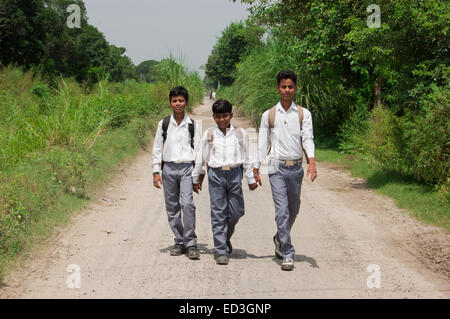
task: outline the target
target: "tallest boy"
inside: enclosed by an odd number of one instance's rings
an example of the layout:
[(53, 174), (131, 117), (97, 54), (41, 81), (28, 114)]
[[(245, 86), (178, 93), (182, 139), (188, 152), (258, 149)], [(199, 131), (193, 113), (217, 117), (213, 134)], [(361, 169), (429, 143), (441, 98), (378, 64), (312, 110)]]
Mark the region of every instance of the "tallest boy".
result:
[(270, 160), (268, 170), (275, 208), (275, 218), (277, 226), (277, 232), (273, 238), (275, 246), (275, 253), (278, 258), (283, 259), (282, 270), (292, 270), (294, 266), (294, 258), (295, 250), (291, 242), (290, 232), (300, 208), (300, 194), (304, 172), (301, 159), (305, 156), (309, 165), (307, 171), (307, 176), (311, 175), (311, 181), (315, 180), (317, 176), (316, 165), (314, 155), (315, 148), (313, 140), (313, 132), (312, 117), (310, 111), (294, 103), (293, 99), (297, 89), (297, 75), (291, 71), (281, 71), (277, 76), (277, 84), (276, 88), (280, 97), (280, 102), (271, 109), (263, 113), (258, 138), (258, 156), (254, 168), (255, 179), (261, 186), (261, 179), (259, 173), (259, 168), (269, 152)]

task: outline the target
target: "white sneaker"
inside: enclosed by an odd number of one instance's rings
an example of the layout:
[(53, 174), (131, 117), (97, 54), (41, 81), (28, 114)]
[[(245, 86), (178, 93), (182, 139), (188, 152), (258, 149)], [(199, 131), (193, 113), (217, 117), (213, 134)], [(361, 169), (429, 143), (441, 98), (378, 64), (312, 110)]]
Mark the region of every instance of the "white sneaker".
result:
[(294, 266), (294, 260), (291, 258), (285, 258), (283, 261), (281, 268), (283, 270), (289, 270), (287, 271), (293, 270)]

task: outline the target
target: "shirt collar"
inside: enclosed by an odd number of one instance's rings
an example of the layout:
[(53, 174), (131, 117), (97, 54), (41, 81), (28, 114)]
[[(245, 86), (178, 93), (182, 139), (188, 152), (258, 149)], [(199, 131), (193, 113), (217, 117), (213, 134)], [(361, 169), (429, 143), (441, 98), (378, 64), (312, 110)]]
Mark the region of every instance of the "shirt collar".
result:
[(286, 112), (286, 113), (291, 111), (293, 110), (298, 111), (297, 105), (293, 101), (290, 107), (287, 112), (284, 109), (281, 104), (281, 102), (278, 102), (277, 107), (277, 111)]
[[(189, 116), (188, 117), (186, 113), (185, 114), (183, 119), (180, 123), (180, 126), (183, 126), (185, 123), (190, 124), (192, 123), (192, 121)], [(171, 120), (172, 124), (176, 125), (177, 127), (178, 125), (172, 113), (171, 118)]]
[[(232, 124), (230, 122), (230, 126), (229, 131), (228, 133), (230, 133), (234, 131), (234, 128)], [(217, 132), (222, 134), (223, 136), (223, 134), (218, 125), (216, 125), (216, 130)], [(228, 134), (226, 135), (228, 136)]]

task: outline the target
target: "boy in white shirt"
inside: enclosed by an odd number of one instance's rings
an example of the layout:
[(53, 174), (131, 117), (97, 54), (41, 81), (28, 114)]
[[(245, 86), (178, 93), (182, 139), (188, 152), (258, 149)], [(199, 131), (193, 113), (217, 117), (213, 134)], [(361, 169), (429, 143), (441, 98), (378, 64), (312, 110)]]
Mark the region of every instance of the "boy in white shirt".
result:
[(201, 190), (204, 176), (203, 165), (206, 164), (208, 171), (208, 179), (210, 198), (212, 228), (216, 253), (216, 262), (220, 265), (226, 265), (229, 261), (229, 255), (232, 251), (231, 239), (238, 221), (244, 214), (244, 200), (242, 190), (242, 178), (244, 174), (249, 184), (249, 189), (253, 190), (258, 187), (253, 176), (252, 166), (249, 155), (248, 135), (243, 129), (233, 127), (230, 122), (233, 116), (231, 103), (220, 98), (212, 105), (213, 117), (218, 126), (206, 130), (202, 139), (203, 163), (197, 162), (193, 172), (194, 192)]
[[(160, 189), (162, 183), (164, 190), (165, 202), (169, 223), (174, 235), (175, 245), (169, 249), (172, 256), (179, 256), (186, 252), (189, 259), (199, 259), (200, 255), (197, 246), (197, 237), (195, 233), (195, 214), (196, 208), (193, 201), (193, 191), (192, 174), (194, 163), (201, 154), (200, 149), (201, 127), (185, 114), (185, 108), (188, 103), (188, 91), (182, 87), (176, 87), (169, 92), (170, 104), (174, 113), (159, 122), (156, 133), (153, 146), (153, 166), (154, 186)], [(183, 219), (180, 215), (183, 210)]]
[(258, 173), (261, 163), (266, 157), (270, 148), (270, 159), (268, 171), (275, 208), (275, 219), (277, 226), (277, 232), (273, 238), (275, 246), (275, 255), (283, 260), (281, 270), (293, 270), (295, 250), (291, 242), (290, 231), (300, 210), (300, 194), (304, 172), (301, 159), (305, 156), (309, 165), (307, 170), (307, 174), (313, 182), (317, 176), (316, 165), (314, 156), (315, 148), (313, 138), (313, 126), (311, 112), (293, 102), (294, 96), (297, 90), (297, 75), (293, 72), (288, 70), (279, 72), (277, 76), (277, 84), (276, 88), (280, 96), (280, 102), (271, 109), (263, 113), (258, 138), (258, 156), (254, 171), (256, 181), (261, 185), (261, 178)]

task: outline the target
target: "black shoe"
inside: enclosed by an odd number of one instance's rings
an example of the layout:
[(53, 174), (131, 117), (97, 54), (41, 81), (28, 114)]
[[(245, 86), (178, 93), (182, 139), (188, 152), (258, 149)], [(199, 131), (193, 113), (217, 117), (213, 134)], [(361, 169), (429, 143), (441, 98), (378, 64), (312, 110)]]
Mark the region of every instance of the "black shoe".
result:
[(216, 263), (220, 265), (227, 265), (229, 263), (229, 259), (227, 255), (218, 255), (216, 259)]
[(230, 240), (227, 240), (226, 245), (227, 243), (227, 250), (228, 254), (231, 254), (233, 250), (233, 248)]
[(194, 259), (192, 260), (198, 259), (200, 258), (200, 254), (197, 248), (197, 246), (192, 246), (187, 248), (187, 257), (190, 259)]
[(278, 259), (283, 259), (283, 257), (280, 249), (281, 245), (277, 237), (277, 235), (276, 234), (273, 238), (273, 239), (275, 246), (275, 254)]
[(174, 256), (178, 256), (182, 255), (185, 251), (185, 246), (181, 244), (176, 244), (176, 245), (170, 248), (170, 255)]

